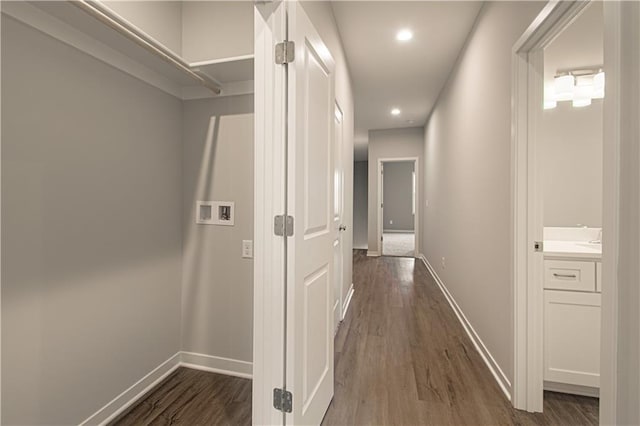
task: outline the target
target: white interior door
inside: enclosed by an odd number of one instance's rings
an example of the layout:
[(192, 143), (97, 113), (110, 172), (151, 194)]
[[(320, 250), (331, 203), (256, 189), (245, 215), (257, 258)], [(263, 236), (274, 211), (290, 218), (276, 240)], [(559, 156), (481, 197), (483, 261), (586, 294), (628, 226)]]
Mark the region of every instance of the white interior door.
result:
[(292, 392), (293, 412), (286, 415), (286, 424), (320, 424), (333, 395), (334, 360), (333, 351), (333, 265), (334, 221), (333, 198), (333, 166), (332, 143), (334, 136), (334, 62), (328, 50), (302, 8), (297, 2), (289, 2), (288, 7), (288, 40), (295, 42), (295, 59), (288, 67), (288, 133), (288, 214), (294, 217), (294, 235), (289, 238), (287, 257), (287, 357), (286, 361), (287, 387)]
[(334, 200), (333, 207), (334, 211), (333, 224), (334, 240), (333, 244), (334, 260), (334, 296), (333, 317), (334, 323), (333, 327), (335, 333), (341, 320), (343, 301), (342, 302), (343, 286), (343, 243), (342, 238), (343, 232), (347, 229), (343, 219), (344, 199), (344, 169), (342, 159), (343, 125), (343, 114), (338, 105), (336, 103), (334, 117), (335, 121), (334, 154)]

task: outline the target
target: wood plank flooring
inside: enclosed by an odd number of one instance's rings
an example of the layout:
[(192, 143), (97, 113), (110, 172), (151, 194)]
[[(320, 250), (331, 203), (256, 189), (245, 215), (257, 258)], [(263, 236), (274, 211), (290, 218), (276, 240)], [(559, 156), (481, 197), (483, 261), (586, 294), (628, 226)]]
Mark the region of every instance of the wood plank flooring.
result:
[(187, 425), (191, 426), (206, 425), (251, 425), (251, 380), (185, 368), (179, 368), (155, 388), (140, 401), (111, 424), (121, 426), (162, 425)]
[(349, 312), (336, 337), (336, 350), (335, 396), (323, 421), (324, 425), (376, 424), (401, 425), (431, 424), (436, 425), (494, 425), (498, 424), (585, 425), (598, 423), (598, 399), (551, 393), (545, 393), (544, 414), (531, 414), (513, 409), (472, 344), (438, 287), (422, 262), (414, 259), (385, 257), (367, 258), (364, 251), (356, 251), (354, 259), (354, 295)]
[[(368, 258), (364, 251), (356, 251), (354, 258), (354, 294), (349, 312), (336, 337), (335, 395), (323, 421), (324, 425), (592, 425), (598, 424), (598, 399), (546, 392), (544, 414), (532, 414), (515, 410), (504, 396), (461, 326), (446, 300), (422, 263), (410, 258)], [(180, 368), (116, 421), (113, 425), (209, 425), (213, 424), (246, 425), (251, 424), (251, 380)]]

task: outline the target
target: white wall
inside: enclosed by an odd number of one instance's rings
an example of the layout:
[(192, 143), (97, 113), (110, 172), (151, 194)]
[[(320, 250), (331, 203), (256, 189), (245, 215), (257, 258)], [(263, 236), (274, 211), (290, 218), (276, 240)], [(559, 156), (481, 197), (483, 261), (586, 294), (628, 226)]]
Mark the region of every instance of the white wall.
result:
[(180, 350), (180, 288), (182, 249), (181, 212), (181, 102), (146, 84), (19, 23), (3, 16), (2, 21), (2, 424), (77, 424)]
[[(252, 362), (253, 286), (253, 260), (242, 258), (242, 240), (253, 240), (253, 120), (253, 96), (243, 96), (189, 101), (184, 103), (183, 127), (183, 215), (184, 245), (182, 292), (182, 350), (243, 361)], [(234, 226), (220, 226), (195, 224), (197, 200), (231, 201), (235, 203), (235, 215)]]
[(183, 1), (182, 6), (182, 53), (185, 60), (189, 62), (194, 62), (231, 57), (253, 54), (254, 48), (253, 23), (253, 2), (249, 1)]
[(353, 249), (353, 157), (354, 135), (354, 107), (352, 83), (343, 47), (330, 4), (326, 1), (301, 1), (302, 6), (328, 48), (336, 62), (336, 69), (335, 92), (336, 100), (344, 114), (343, 130), (344, 128), (342, 161), (345, 166), (344, 173), (344, 223), (348, 226), (343, 236), (343, 254), (344, 276), (343, 300), (345, 300), (346, 294), (352, 281)]
[(102, 2), (115, 12), (178, 55), (182, 54), (182, 1), (135, 1), (107, 0)]
[(560, 102), (557, 108), (544, 111), (541, 126), (542, 159), (544, 194), (544, 217), (543, 221), (545, 226), (571, 226), (584, 225), (592, 227), (602, 227), (602, 221), (603, 109), (603, 100), (594, 100), (591, 106), (580, 108), (573, 108), (570, 102)]
[(367, 219), (368, 213), (368, 161), (356, 161), (354, 164), (353, 213), (354, 217), (353, 230), (353, 243), (354, 249), (368, 249), (368, 223)]
[[(378, 234), (378, 218), (380, 210), (380, 205), (378, 183), (378, 160), (382, 158), (395, 158), (418, 157), (418, 175), (423, 174), (424, 128), (404, 128), (402, 129), (374, 130), (369, 132), (368, 193), (368, 251), (381, 253), (380, 241)], [(423, 200), (421, 182), (417, 182), (417, 200)]]
[[(465, 47), (426, 125), (425, 137), (426, 199), (429, 204), (423, 214), (422, 252), (434, 268), (509, 380), (513, 379), (512, 308), (513, 302), (510, 268), (511, 231), (510, 226), (511, 196), (510, 184), (511, 106), (511, 48), (544, 5), (540, 2), (489, 2), (484, 5)], [(446, 269), (441, 266), (441, 257), (446, 257)]]

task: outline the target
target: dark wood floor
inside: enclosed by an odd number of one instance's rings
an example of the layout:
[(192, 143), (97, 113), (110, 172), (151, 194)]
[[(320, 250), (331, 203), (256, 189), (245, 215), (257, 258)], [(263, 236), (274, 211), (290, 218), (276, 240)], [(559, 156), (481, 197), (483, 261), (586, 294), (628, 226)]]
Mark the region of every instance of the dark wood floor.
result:
[(378, 424), (489, 425), (504, 424), (585, 425), (598, 423), (598, 399), (545, 392), (544, 414), (532, 414), (515, 410), (504, 396), (433, 279), (422, 262), (410, 258), (366, 257), (366, 251), (356, 251), (354, 259), (354, 295), (349, 312), (336, 337), (335, 396), (323, 421), (324, 425)]
[[(323, 421), (323, 425), (512, 425), (594, 425), (598, 423), (598, 399), (545, 392), (544, 414), (532, 414), (514, 410), (497, 385), (440, 291), (422, 263), (409, 258), (367, 258), (364, 251), (356, 251), (354, 258), (354, 295), (349, 312), (336, 337), (335, 396)], [(179, 369), (113, 424), (120, 425), (160, 425), (251, 424), (251, 385), (249, 380), (185, 369)]]
[(111, 424), (121, 426), (160, 425), (183, 425), (187, 426), (210, 425), (251, 425), (251, 380), (233, 377), (185, 368), (179, 368), (140, 401)]

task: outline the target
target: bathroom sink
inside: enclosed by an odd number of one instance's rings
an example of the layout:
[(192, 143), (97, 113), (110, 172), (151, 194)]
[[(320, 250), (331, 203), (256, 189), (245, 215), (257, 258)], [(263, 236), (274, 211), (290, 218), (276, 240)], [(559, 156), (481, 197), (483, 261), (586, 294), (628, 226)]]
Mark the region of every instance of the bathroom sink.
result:
[(587, 248), (597, 250), (601, 250), (602, 248), (602, 244), (600, 243), (580, 242), (574, 244), (576, 244), (576, 245)]

